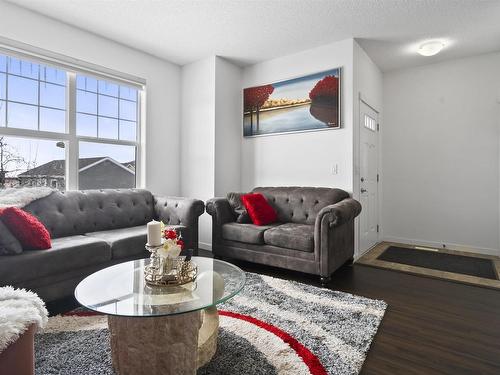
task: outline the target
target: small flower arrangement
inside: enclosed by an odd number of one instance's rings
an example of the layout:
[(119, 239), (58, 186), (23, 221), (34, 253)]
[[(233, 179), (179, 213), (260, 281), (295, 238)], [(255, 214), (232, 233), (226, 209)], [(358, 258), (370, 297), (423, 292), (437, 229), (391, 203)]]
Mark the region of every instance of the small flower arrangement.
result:
[[(184, 248), (184, 242), (180, 236), (179, 236), (175, 230), (169, 229), (162, 229), (162, 236), (164, 240), (162, 248), (158, 250), (158, 255), (162, 258), (175, 258), (179, 256), (181, 252)], [(161, 226), (164, 228), (164, 225)]]

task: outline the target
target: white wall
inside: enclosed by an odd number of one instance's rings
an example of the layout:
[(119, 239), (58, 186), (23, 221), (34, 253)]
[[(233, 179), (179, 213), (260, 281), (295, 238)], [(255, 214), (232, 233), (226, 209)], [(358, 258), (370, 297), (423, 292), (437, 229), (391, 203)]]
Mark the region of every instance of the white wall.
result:
[(241, 156), (241, 147), (242, 131), (241, 127), (242, 105), (242, 91), (241, 86), (242, 72), (241, 68), (220, 57), (216, 57), (216, 80), (215, 123), (216, 127), (215, 142), (215, 196), (226, 196), (227, 192), (236, 191), (240, 191), (241, 168), (240, 170)]
[[(241, 132), (240, 126), (242, 101), (241, 96), (241, 69), (223, 58), (213, 56), (187, 65), (182, 67), (181, 110), (181, 192), (183, 196), (195, 197), (205, 201), (216, 196), (225, 196), (228, 191), (238, 191), (240, 186), (240, 154)], [(200, 218), (200, 246), (206, 249), (211, 249), (211, 217), (205, 212)]]
[[(179, 97), (180, 87), (180, 67), (165, 61), (114, 42), (5, 2), (0, 2), (0, 36), (54, 52), (143, 78), (147, 80), (147, 110), (146, 147), (148, 151), (146, 155), (146, 187), (158, 193), (173, 195), (179, 194), (179, 139), (180, 105)], [(165, 171), (165, 163), (169, 166), (168, 175)]]
[[(181, 195), (189, 197), (195, 197), (204, 201), (213, 197), (215, 193), (215, 63), (215, 57), (210, 57), (182, 67), (181, 94)], [(200, 242), (204, 244), (211, 243), (211, 223), (210, 216), (205, 213), (200, 218), (199, 234)]]
[[(243, 87), (247, 87), (276, 82), (342, 66), (342, 82), (341, 112), (343, 127), (338, 130), (333, 130), (246, 138), (242, 139), (241, 160), (241, 189), (246, 192), (256, 186), (291, 185), (337, 187), (352, 192), (353, 186), (353, 59), (353, 40), (349, 39), (298, 53), (270, 60), (247, 67), (243, 70)], [(338, 174), (334, 175), (331, 169), (338, 163)]]
[(500, 106), (498, 102), (500, 94), (500, 53), (495, 53), (392, 72), (384, 74), (384, 120), (382, 124), (384, 144), (383, 151), (383, 221), (384, 239), (389, 240), (461, 248), (472, 248), (483, 252), (499, 254), (499, 140)]

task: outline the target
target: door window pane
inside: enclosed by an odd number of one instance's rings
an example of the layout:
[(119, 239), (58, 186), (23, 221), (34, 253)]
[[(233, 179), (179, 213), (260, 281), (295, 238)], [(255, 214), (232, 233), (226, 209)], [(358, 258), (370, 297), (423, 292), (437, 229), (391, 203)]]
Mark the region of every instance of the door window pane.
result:
[(98, 138), (118, 139), (118, 120), (103, 117), (99, 117), (98, 122)]
[(119, 99), (106, 96), (99, 95), (98, 102), (99, 107), (98, 108), (99, 115), (103, 116), (107, 116), (117, 118), (118, 116), (118, 100)]
[(8, 161), (4, 163), (5, 176), (0, 176), (0, 188), (23, 187), (36, 187), (49, 186), (64, 190), (65, 186), (65, 146), (64, 142), (53, 140), (43, 140), (31, 138), (10, 137), (0, 136), (0, 147), (4, 150), (4, 155), (8, 155)]
[(66, 107), (66, 92), (65, 88), (66, 87), (48, 83), (42, 82), (40, 84), (40, 105), (54, 108), (65, 109)]
[(138, 103), (125, 100), (120, 100), (120, 109), (119, 113), (120, 115), (120, 119), (128, 120), (132, 121), (136, 121), (137, 117), (137, 104)]
[(120, 120), (120, 140), (135, 141), (136, 141), (136, 130), (137, 126), (135, 122)]
[(38, 104), (38, 81), (30, 79), (9, 75), (8, 78), (8, 100), (13, 101), (32, 104)]
[(40, 110), (40, 130), (44, 131), (59, 132), (65, 132), (66, 124), (66, 111), (62, 110), (45, 108), (41, 107)]
[(79, 162), (80, 166), (79, 177), (79, 189), (125, 188), (132, 188), (136, 186), (135, 179), (136, 146), (115, 145), (89, 142), (79, 142)]
[(77, 113), (76, 117), (76, 121), (77, 135), (82, 136), (97, 137), (97, 116)]
[(35, 106), (8, 102), (8, 114), (7, 125), (8, 127), (38, 130), (38, 108)]
[(76, 107), (77, 112), (89, 113), (93, 114), (97, 114), (97, 94), (79, 90), (77, 90), (77, 109)]

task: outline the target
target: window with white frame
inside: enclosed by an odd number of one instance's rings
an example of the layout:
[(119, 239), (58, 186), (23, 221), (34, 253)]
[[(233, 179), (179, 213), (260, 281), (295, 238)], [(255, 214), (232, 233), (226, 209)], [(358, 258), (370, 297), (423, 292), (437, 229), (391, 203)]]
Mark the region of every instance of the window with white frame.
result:
[(128, 188), (136, 186), (138, 166), (140, 123), (139, 112), (142, 87), (80, 71), (54, 66), (50, 66), (18, 57), (0, 54), (0, 188), (46, 186), (62, 190), (67, 189)]

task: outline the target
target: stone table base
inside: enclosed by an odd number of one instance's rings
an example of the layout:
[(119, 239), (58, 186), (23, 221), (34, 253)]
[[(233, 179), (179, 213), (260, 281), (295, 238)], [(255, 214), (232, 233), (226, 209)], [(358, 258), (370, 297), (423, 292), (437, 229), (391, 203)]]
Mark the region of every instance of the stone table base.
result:
[(158, 374), (171, 375), (195, 374), (197, 369), (210, 361), (216, 350), (219, 321), (217, 311), (214, 307), (206, 310), (170, 316), (152, 317), (132, 317), (108, 316), (113, 366), (116, 372), (121, 375)]

